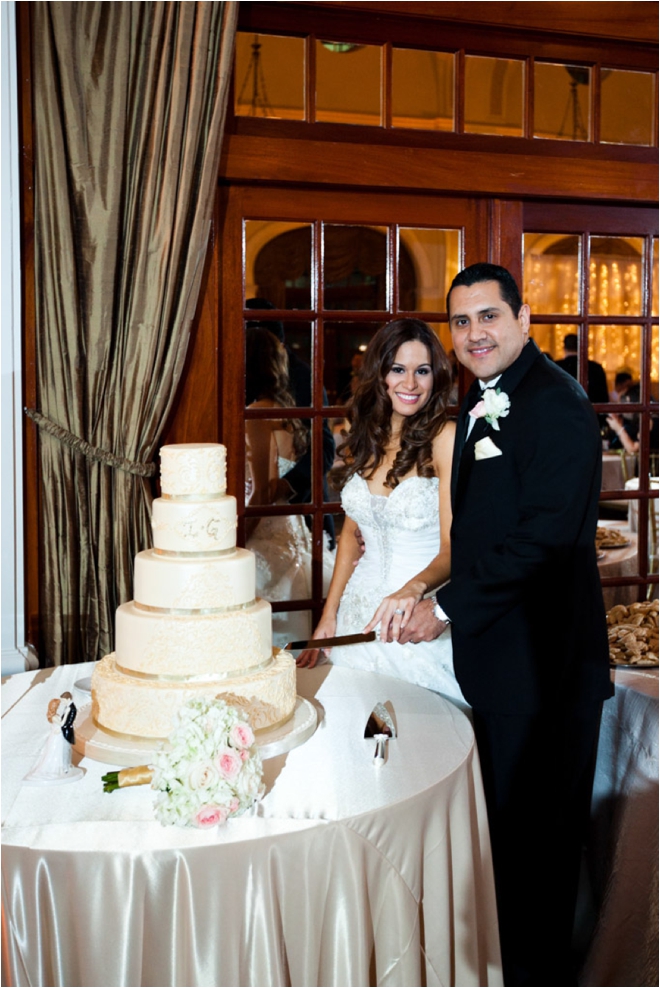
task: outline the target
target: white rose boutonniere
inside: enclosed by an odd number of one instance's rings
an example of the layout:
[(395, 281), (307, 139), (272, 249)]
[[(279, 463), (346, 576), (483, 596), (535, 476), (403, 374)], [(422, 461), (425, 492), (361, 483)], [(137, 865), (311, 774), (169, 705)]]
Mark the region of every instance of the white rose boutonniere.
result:
[(482, 398), (469, 413), (473, 418), (484, 418), (496, 431), (500, 431), (498, 419), (506, 417), (509, 413), (511, 403), (508, 395), (496, 388), (486, 388)]

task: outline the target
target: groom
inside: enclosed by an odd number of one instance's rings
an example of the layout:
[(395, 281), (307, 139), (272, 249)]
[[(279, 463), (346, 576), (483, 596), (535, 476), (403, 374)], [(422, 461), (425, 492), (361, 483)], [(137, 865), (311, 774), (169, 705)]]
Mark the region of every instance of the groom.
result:
[(584, 824), (587, 820), (602, 702), (611, 695), (605, 618), (594, 544), (601, 479), (601, 441), (597, 419), (582, 387), (545, 357), (529, 337), (530, 314), (509, 271), (494, 264), (476, 264), (460, 272), (452, 283), (447, 302), (453, 345), (458, 358), (476, 377), (459, 415), (452, 471), (452, 580), (437, 593), (437, 603), (426, 601), (419, 604), (399, 641), (434, 640), (451, 623), (455, 670), (464, 695), (471, 704), (489, 814), (505, 980), (506, 985), (576, 985), (570, 970), (570, 944)]

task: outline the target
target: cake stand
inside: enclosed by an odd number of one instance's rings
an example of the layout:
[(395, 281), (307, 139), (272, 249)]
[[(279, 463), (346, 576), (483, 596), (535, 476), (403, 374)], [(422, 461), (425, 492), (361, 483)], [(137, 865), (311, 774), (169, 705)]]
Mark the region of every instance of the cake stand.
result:
[[(87, 701), (86, 705), (80, 708), (74, 727), (74, 748), (81, 756), (116, 766), (132, 767), (150, 763), (151, 756), (164, 745), (165, 741), (125, 737), (105, 731), (94, 722), (91, 715), (91, 704)], [(317, 711), (313, 704), (305, 698), (297, 696), (293, 714), (285, 723), (255, 733), (256, 744), (264, 760), (283, 754), (304, 743), (315, 731), (317, 724)], [(78, 687), (83, 696), (85, 691)]]

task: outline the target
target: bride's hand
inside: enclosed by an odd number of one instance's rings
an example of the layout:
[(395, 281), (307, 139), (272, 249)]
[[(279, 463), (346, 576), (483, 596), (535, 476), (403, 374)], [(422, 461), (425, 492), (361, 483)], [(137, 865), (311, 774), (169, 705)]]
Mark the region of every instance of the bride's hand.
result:
[(396, 592), (387, 596), (382, 601), (368, 625), (364, 629), (364, 633), (370, 633), (380, 622), (380, 640), (384, 642), (398, 641), (400, 633), (404, 630), (415, 606), (422, 599), (425, 588), (421, 588), (408, 584)]
[[(296, 660), (296, 665), (300, 667), (312, 668), (318, 663), (321, 652), (326, 657), (330, 654), (331, 648), (326, 649), (306, 649), (300, 653)], [(312, 639), (327, 638), (331, 638), (335, 636), (336, 626), (336, 618), (322, 618), (319, 624), (311, 637)]]

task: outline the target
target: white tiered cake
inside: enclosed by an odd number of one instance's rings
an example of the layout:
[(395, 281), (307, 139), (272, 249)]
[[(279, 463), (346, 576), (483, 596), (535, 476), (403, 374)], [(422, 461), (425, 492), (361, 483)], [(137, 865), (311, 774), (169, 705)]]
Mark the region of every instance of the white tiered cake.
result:
[(226, 449), (218, 444), (167, 445), (161, 449), (161, 498), (154, 500), (152, 522), (155, 549), (139, 552), (135, 559), (134, 600), (119, 607), (116, 613), (116, 650), (96, 664), (92, 679), (92, 717), (104, 731), (137, 738), (157, 739), (169, 736), (178, 707), (193, 696), (223, 696), (247, 709), (254, 730), (270, 728), (291, 718), (296, 701), (295, 662), (288, 652), (272, 649), (271, 604), (255, 598), (255, 559), (253, 553), (236, 547), (236, 500), (226, 494)]

